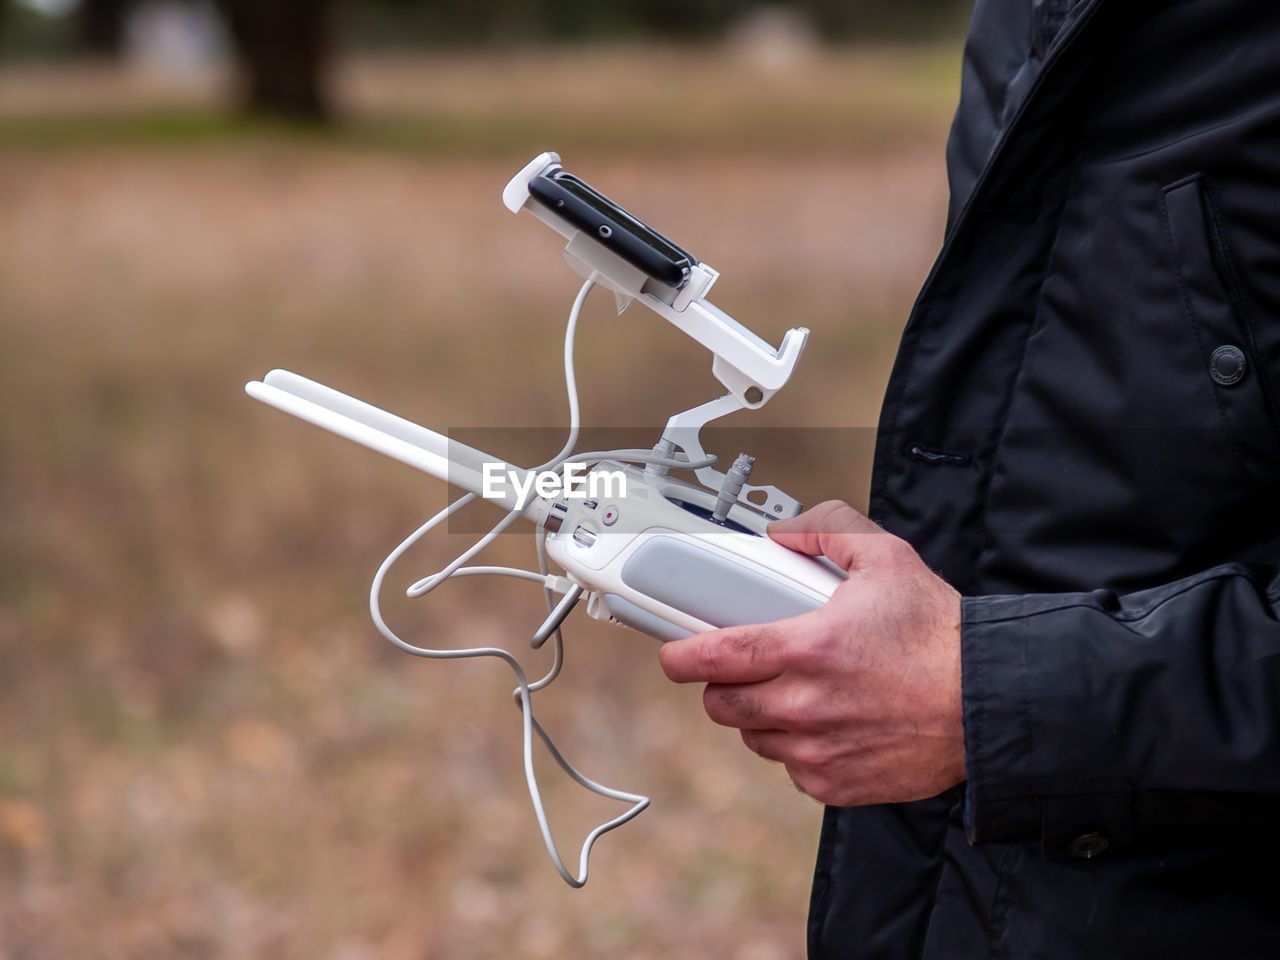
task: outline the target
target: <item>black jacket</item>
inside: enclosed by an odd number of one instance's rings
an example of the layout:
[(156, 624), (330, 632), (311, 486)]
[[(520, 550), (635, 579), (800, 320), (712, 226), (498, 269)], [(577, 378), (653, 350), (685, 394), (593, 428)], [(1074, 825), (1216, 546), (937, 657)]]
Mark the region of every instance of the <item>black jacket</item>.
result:
[(809, 954), (815, 958), (1280, 958), (1280, 250), (1280, 1), (1256, 0), (978, 0), (965, 59), (961, 101), (947, 152), (952, 195), (945, 246), (909, 319), (882, 413), (870, 504), (873, 518), (911, 542), (965, 596), (962, 662), (968, 782), (940, 797), (914, 804), (827, 810), (813, 892)]

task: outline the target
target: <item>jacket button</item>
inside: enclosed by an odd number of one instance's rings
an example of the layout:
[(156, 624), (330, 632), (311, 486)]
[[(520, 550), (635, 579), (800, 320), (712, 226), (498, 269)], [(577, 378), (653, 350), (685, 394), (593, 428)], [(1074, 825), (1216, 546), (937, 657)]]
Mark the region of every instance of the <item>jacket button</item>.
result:
[(1096, 832), (1089, 832), (1081, 835), (1072, 840), (1068, 847), (1068, 854), (1075, 859), (1087, 860), (1095, 858), (1103, 854), (1110, 846), (1109, 840), (1101, 834)]
[(1229, 345), (1224, 345), (1219, 347), (1212, 353), (1209, 366), (1211, 376), (1216, 383), (1223, 386), (1231, 386), (1240, 381), (1246, 372), (1246, 359), (1242, 350), (1235, 346)]

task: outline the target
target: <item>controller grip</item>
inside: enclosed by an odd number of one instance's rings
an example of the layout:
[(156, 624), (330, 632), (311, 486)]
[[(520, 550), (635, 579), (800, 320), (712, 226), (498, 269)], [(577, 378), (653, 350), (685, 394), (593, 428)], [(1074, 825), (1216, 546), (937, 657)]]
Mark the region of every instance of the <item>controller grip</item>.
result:
[(692, 633), (662, 614), (674, 611), (710, 628), (769, 622), (791, 617), (820, 608), (845, 577), (817, 561), (777, 546), (780, 569), (768, 571), (733, 554), (719, 551), (702, 542), (671, 536), (657, 536), (646, 540), (627, 558), (620, 577), (628, 595), (646, 601), (642, 605), (617, 594), (608, 594), (602, 599), (612, 618), (665, 641)]

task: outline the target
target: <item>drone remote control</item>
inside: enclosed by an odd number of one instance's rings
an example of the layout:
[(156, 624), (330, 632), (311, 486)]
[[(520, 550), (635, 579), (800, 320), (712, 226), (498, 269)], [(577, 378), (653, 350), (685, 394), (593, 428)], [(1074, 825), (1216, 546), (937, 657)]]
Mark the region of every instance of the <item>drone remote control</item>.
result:
[(762, 523), (745, 511), (733, 512), (734, 521), (714, 523), (696, 503), (705, 499), (697, 488), (673, 480), (648, 486), (640, 470), (606, 462), (595, 469), (615, 475), (623, 469), (628, 480), (626, 497), (550, 501), (548, 511), (546, 549), (551, 558), (588, 592), (588, 614), (624, 624), (665, 641), (715, 628), (773, 621), (807, 612), (823, 605), (845, 576), (833, 567), (780, 546), (762, 534)]
[(590, 616), (627, 625), (664, 641), (715, 628), (781, 619), (820, 607), (846, 576), (828, 563), (790, 551), (763, 535), (769, 519), (749, 504), (735, 503), (721, 523), (712, 521), (717, 494), (663, 474), (655, 482), (635, 467), (605, 460), (579, 480), (581, 489), (605, 488), (610, 497), (533, 498), (528, 504), (519, 504), (516, 491), (534, 486), (528, 471), (288, 371), (277, 370), (247, 385), (249, 395), (480, 495), (485, 490), (484, 473), (520, 477), (491, 499), (546, 527), (546, 552), (584, 592)]
[[(789, 380), (808, 336), (805, 328), (790, 329), (777, 350), (705, 299), (719, 274), (561, 167), (556, 153), (535, 156), (505, 187), (502, 200), (512, 212), (528, 211), (566, 238), (565, 260), (586, 280), (570, 314), (565, 347), (565, 375), (570, 394), (571, 437), (560, 454), (536, 469), (522, 468), (295, 373), (279, 369), (245, 385), (250, 396), (426, 472), (469, 492), (418, 529), (386, 559), (374, 579), (369, 605), (377, 629), (407, 653), (438, 659), (488, 655), (508, 662), (520, 681), (515, 693), (524, 715), (525, 774), (546, 847), (561, 876), (574, 887), (585, 883), (589, 850), (597, 837), (631, 819), (649, 803), (645, 797), (607, 788), (584, 777), (564, 759), (532, 714), (531, 695), (555, 679), (561, 662), (561, 623), (583, 598), (592, 617), (623, 624), (667, 642), (714, 628), (777, 620), (818, 609), (847, 576), (831, 563), (787, 550), (764, 533), (771, 520), (798, 514), (801, 504), (777, 488), (749, 483), (755, 460), (742, 453), (722, 472), (701, 445), (700, 430), (708, 422), (739, 410), (759, 408)], [(652, 450), (574, 451), (578, 427), (572, 360), (573, 335), (582, 303), (594, 285), (613, 292), (619, 312), (638, 301), (712, 352), (712, 373), (728, 391), (722, 396), (670, 417)], [(453, 576), (489, 574), (536, 580), (548, 591), (548, 615), (530, 638), (534, 648), (554, 637), (556, 661), (547, 677), (531, 683), (512, 653), (499, 648), (433, 650), (397, 638), (381, 617), (378, 597), (385, 573), (412, 543), (478, 495), (505, 507), (508, 515), (450, 565), (408, 589), (411, 596), (423, 595)], [(561, 767), (586, 789), (634, 804), (625, 814), (595, 828), (583, 844), (577, 876), (566, 868), (551, 837), (532, 765), (532, 736), (540, 735)], [(537, 525), (540, 571), (463, 566), (499, 533), (521, 516)], [(691, 472), (696, 483), (673, 477), (672, 470)], [(548, 559), (564, 572), (549, 572)]]

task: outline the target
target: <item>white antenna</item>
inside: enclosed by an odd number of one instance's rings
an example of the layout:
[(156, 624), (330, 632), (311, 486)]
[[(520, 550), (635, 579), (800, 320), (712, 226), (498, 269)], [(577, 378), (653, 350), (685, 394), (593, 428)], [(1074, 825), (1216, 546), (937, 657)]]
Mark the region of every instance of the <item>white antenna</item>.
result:
[[(451, 439), (447, 436), (290, 371), (276, 368), (265, 375), (262, 381), (251, 381), (245, 385), (246, 392), (252, 397), (288, 413), (416, 468), (476, 495), (483, 494), (483, 476), (485, 463), (518, 474), (528, 473), (498, 458)], [(500, 498), (489, 498), (509, 509), (516, 509), (516, 500)]]

